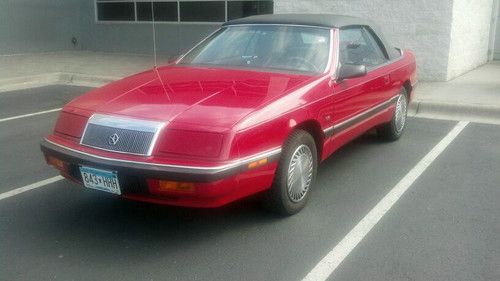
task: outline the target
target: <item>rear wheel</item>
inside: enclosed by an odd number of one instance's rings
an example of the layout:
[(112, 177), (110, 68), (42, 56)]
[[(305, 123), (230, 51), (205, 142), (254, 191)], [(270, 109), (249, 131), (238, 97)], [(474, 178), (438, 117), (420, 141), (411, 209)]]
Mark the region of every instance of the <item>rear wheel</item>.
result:
[(307, 201), (312, 187), (315, 181), (317, 168), (317, 151), (314, 139), (310, 134), (303, 130), (296, 130), (290, 136), (285, 143), (276, 173), (272, 188), (267, 192), (265, 200), (267, 206), (281, 214), (286, 215), (292, 215), (303, 209)]
[(396, 106), (394, 114), (392, 120), (388, 123), (384, 124), (377, 129), (377, 133), (382, 139), (390, 141), (394, 141), (400, 138), (403, 133), (406, 126), (407, 116), (407, 109), (408, 101), (406, 89), (402, 88), (399, 94), (396, 102)]

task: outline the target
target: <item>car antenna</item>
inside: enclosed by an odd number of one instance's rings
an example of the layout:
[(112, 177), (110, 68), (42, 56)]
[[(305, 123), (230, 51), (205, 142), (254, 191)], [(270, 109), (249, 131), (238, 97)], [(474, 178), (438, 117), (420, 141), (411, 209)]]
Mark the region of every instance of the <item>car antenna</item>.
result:
[(156, 38), (155, 21), (155, 17), (153, 1), (150, 1), (151, 5), (152, 21), (152, 26), (153, 44), (153, 51), (154, 65), (155, 70), (157, 66), (157, 61), (156, 42)]
[(170, 101), (170, 97), (166, 89), (165, 84), (162, 79), (157, 69), (157, 59), (156, 40), (156, 28), (154, 6), (154, 1), (151, 1), (152, 24), (153, 46), (153, 56), (154, 64), (153, 68), (160, 82), (169, 101)]

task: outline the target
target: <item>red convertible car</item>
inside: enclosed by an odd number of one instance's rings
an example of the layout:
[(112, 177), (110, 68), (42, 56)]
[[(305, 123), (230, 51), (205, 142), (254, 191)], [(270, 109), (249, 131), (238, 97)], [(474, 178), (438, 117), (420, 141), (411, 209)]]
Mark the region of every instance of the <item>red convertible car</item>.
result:
[(41, 147), (47, 162), (57, 168), (63, 176), (90, 188), (117, 194), (130, 199), (163, 204), (197, 207), (216, 207), (259, 192), (270, 207), (286, 215), (294, 214), (304, 207), (314, 185), (318, 164), (347, 142), (373, 128), (386, 140), (399, 139), (405, 128), (407, 108), (416, 80), (416, 62), (411, 51), (392, 47), (370, 22), (360, 18), (334, 15), (282, 14), (249, 17), (228, 22), (173, 63), (131, 76), (94, 90), (73, 100), (62, 109), (52, 134), (42, 141)]

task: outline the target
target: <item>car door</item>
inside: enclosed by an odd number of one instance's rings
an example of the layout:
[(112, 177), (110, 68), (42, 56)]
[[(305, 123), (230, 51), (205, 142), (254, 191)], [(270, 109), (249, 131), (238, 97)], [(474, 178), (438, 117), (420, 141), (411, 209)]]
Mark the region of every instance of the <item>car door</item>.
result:
[(334, 125), (346, 124), (341, 128), (336, 129), (347, 129), (359, 122), (363, 122), (363, 119), (355, 118), (359, 115), (364, 113), (383, 101), (387, 96), (390, 84), (390, 74), (378, 71), (388, 60), (380, 46), (367, 28), (362, 26), (352, 27), (341, 29), (339, 35), (339, 61), (340, 65), (345, 64), (365, 65), (368, 73), (364, 76), (342, 80), (335, 83), (333, 91), (334, 107)]
[(333, 85), (333, 95), (332, 95), (334, 107), (333, 121), (333, 125), (327, 132), (327, 137), (331, 137), (327, 149), (330, 153), (360, 133), (358, 132), (348, 133), (354, 128), (370, 118), (370, 110), (383, 102), (390, 90), (390, 74), (379, 70), (388, 63), (388, 59), (382, 48), (372, 34), (370, 29), (364, 26), (351, 26), (339, 30), (338, 46), (339, 52), (339, 68), (344, 64), (366, 65), (367, 73), (363, 76), (336, 81)]

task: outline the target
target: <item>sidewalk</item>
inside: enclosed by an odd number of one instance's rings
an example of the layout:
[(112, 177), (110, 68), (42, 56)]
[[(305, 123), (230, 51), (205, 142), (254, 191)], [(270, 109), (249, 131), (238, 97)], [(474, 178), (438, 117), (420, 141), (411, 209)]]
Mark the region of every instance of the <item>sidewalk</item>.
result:
[(423, 82), (419, 83), (416, 89), (414, 99), (410, 108), (412, 114), (421, 117), (444, 119), (465, 120), (491, 123), (500, 124), (500, 61), (492, 61), (448, 82)]
[[(111, 54), (80, 51), (78, 52), (65, 52), (4, 56), (0, 56), (0, 92), (56, 84), (67, 84), (96, 87), (103, 85), (117, 79), (151, 68), (153, 64), (153, 56), (121, 54)], [(464, 120), (500, 124), (500, 61), (494, 61), (467, 73), (449, 82), (421, 82), (417, 85), (413, 102), (410, 106), (410, 115), (419, 117), (443, 119)], [(167, 57), (159, 57), (157, 61), (161, 64), (167, 61)]]
[[(83, 86), (97, 87), (126, 76), (151, 68), (153, 64), (153, 57), (144, 55), (124, 54), (99, 53), (84, 51), (69, 51), (62, 52), (35, 54), (4, 56), (0, 56), (0, 92), (33, 87), (55, 84), (73, 84)], [(162, 57), (158, 57), (158, 63), (166, 62), (168, 58)]]

